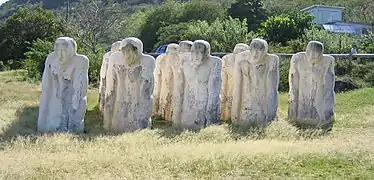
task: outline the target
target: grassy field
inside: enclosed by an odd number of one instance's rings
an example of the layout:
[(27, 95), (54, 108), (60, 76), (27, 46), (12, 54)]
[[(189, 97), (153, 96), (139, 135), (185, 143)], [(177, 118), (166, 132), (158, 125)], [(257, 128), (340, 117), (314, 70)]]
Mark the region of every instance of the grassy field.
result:
[(86, 122), (87, 133), (83, 135), (61, 134), (41, 136), (35, 132), (38, 112), (38, 104), (40, 92), (40, 85), (24, 82), (24, 71), (0, 72), (0, 179), (182, 179), (318, 179), (374, 179), (374, 89), (362, 89), (357, 91), (336, 95), (336, 123), (330, 135), (322, 135), (318, 132), (307, 132), (298, 130), (284, 121), (287, 111), (287, 96), (283, 93), (280, 98), (279, 116), (280, 120), (273, 123), (263, 131), (241, 131), (224, 125), (207, 128), (197, 133), (190, 132), (176, 133), (165, 127), (128, 134), (116, 135), (103, 134), (101, 127), (101, 118), (97, 110), (98, 95), (96, 89), (90, 89), (88, 97), (88, 107)]

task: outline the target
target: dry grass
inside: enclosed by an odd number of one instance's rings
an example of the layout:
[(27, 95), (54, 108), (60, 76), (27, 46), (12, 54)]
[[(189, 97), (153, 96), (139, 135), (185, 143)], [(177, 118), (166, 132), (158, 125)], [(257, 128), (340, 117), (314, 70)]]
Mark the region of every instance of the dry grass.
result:
[(306, 132), (298, 130), (283, 120), (287, 111), (287, 98), (285, 94), (280, 97), (279, 121), (275, 122), (264, 130), (241, 131), (225, 125), (210, 127), (198, 132), (184, 132), (180, 134), (171, 131), (167, 128), (158, 125), (156, 129), (121, 135), (109, 135), (101, 133), (101, 118), (97, 110), (97, 90), (93, 89), (89, 91), (89, 101), (86, 124), (87, 133), (83, 135), (61, 134), (42, 136), (35, 133), (40, 89), (39, 84), (30, 84), (23, 81), (23, 71), (0, 72), (0, 138), (0, 179), (181, 179), (274, 179), (372, 179), (374, 175), (374, 164), (373, 160), (374, 148), (374, 89), (363, 89), (358, 91), (337, 95), (336, 110), (336, 124), (331, 134), (322, 136), (316, 131)]

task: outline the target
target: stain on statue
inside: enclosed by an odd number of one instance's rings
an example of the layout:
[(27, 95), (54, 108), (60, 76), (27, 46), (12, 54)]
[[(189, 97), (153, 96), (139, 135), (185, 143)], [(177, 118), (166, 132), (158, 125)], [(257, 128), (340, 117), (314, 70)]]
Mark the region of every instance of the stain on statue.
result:
[(48, 55), (45, 63), (45, 67), (42, 78), (42, 93), (40, 99), (39, 116), (38, 118), (37, 129), (40, 132), (84, 132), (84, 116), (85, 118), (87, 99), (86, 99), (88, 84), (88, 75), (89, 61), (87, 57), (83, 55), (77, 54), (77, 46), (76, 41), (68, 37), (60, 37), (55, 42), (54, 51)]
[(110, 56), (106, 80), (107, 83), (105, 96), (104, 119), (104, 129), (115, 133), (130, 132), (147, 128), (149, 128), (151, 124), (152, 104), (152, 95), (154, 87), (154, 78), (153, 74), (155, 69), (155, 59), (151, 56), (143, 54), (143, 43), (137, 38), (130, 37), (122, 40), (120, 47), (120, 51), (114, 53)]

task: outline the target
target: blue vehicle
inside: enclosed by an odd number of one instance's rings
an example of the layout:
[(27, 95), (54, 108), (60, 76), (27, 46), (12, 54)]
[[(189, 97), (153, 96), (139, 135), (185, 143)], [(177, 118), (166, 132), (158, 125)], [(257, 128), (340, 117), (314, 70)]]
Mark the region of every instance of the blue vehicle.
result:
[(157, 48), (155, 53), (161, 54), (166, 52), (166, 49), (168, 45), (163, 45)]

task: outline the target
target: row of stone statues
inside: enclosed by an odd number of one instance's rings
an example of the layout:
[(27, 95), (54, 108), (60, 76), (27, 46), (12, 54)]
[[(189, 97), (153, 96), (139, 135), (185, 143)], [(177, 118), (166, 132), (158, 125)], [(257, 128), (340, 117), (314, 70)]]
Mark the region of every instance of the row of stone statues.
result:
[[(209, 125), (231, 120), (232, 124), (245, 125), (264, 125), (277, 118), (278, 100), (279, 68), (279, 57), (268, 53), (268, 45), (266, 41), (261, 39), (253, 39), (249, 45), (241, 43), (236, 45), (233, 52), (221, 58), (210, 55), (210, 44), (205, 40), (187, 41), (182, 41), (178, 44), (169, 44), (165, 53), (158, 56), (156, 60), (151, 56), (143, 54), (143, 43), (138, 39), (132, 37), (113, 43), (111, 51), (104, 55), (100, 75), (100, 99), (99, 107), (104, 116), (104, 129), (113, 132), (127, 132), (151, 127), (151, 116), (160, 116), (166, 120), (171, 121), (174, 127), (180, 129), (200, 129)], [(54, 51), (47, 58), (42, 83), (42, 88), (38, 124), (38, 130), (43, 132), (50, 131), (68, 131), (81, 132), (84, 128), (84, 116), (86, 109), (86, 97), (88, 82), (88, 60), (86, 56), (76, 54), (76, 42), (70, 38), (59, 38), (55, 44)], [(306, 52), (297, 53), (292, 57), (289, 75), (289, 119), (295, 123), (323, 127), (332, 125), (334, 113), (334, 57), (323, 54), (323, 43), (312, 41), (308, 44)]]

